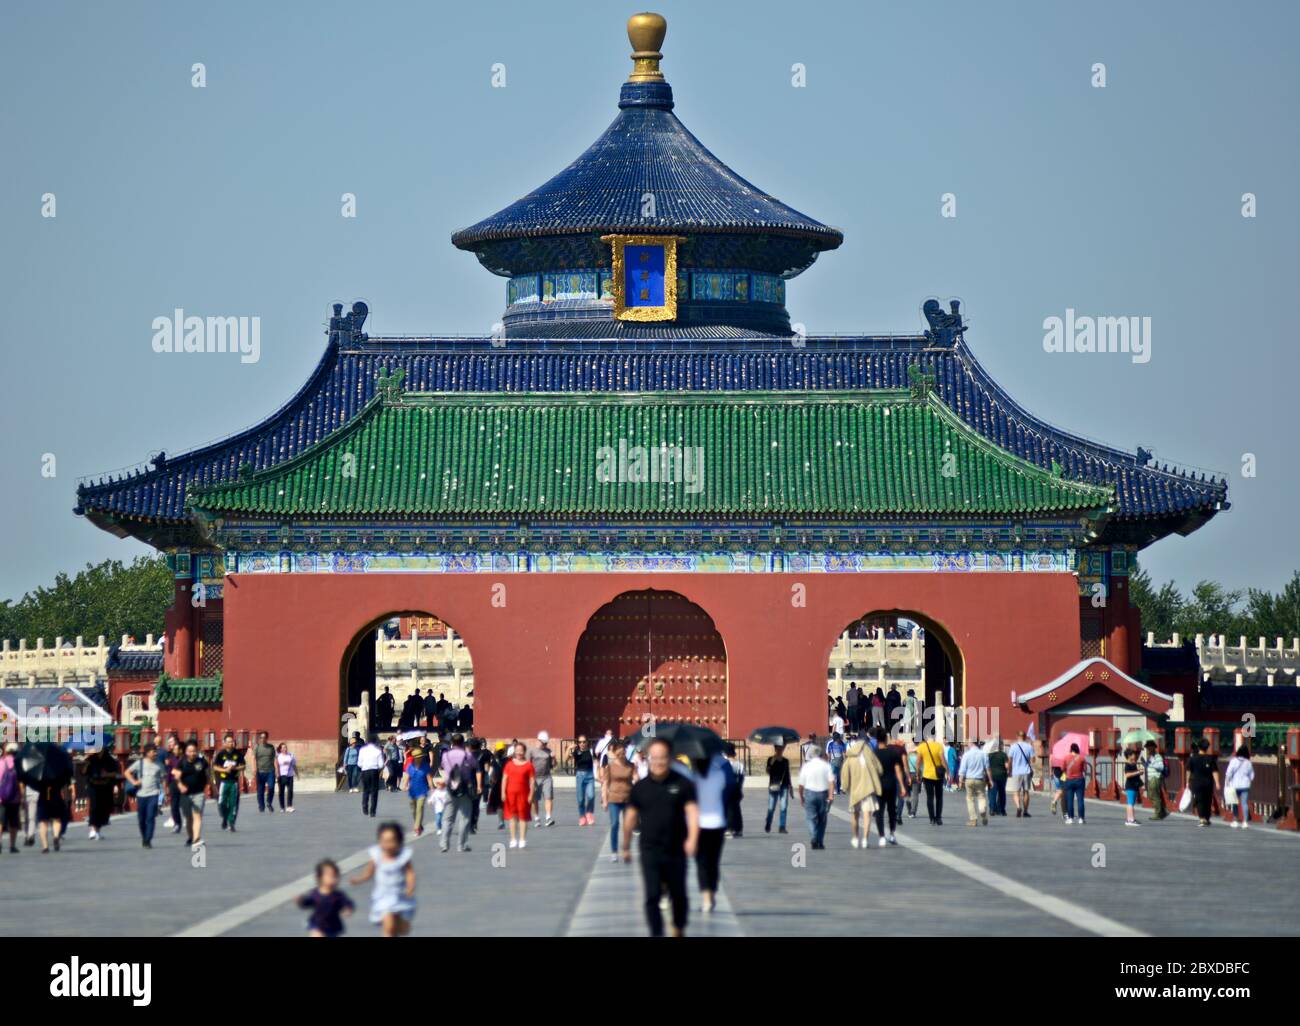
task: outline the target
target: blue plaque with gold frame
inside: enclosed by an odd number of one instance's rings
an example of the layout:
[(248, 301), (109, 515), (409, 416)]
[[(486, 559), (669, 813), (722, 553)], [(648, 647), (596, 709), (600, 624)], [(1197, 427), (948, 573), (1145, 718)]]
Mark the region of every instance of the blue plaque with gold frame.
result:
[(612, 245), (612, 282), (615, 318), (628, 321), (671, 321), (676, 319), (678, 298), (677, 247), (680, 237), (656, 235), (608, 235), (601, 238)]

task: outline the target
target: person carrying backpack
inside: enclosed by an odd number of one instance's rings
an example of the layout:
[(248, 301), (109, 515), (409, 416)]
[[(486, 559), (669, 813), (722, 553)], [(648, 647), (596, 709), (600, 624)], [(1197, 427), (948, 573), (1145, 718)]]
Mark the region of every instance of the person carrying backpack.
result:
[(841, 734), (837, 732), (833, 734), (832, 738), (826, 746), (826, 753), (835, 777), (836, 795), (843, 795), (844, 791), (841, 785), (841, 777), (847, 749)]
[(447, 799), (440, 849), (444, 853), (448, 851), (453, 831), (459, 827), (457, 838), (457, 852), (467, 852), (471, 850), (466, 842), (472, 818), (473, 806), (481, 789), (481, 773), (477, 760), (466, 748), (463, 735), (457, 733), (452, 736), (450, 750), (442, 757), (441, 772), (446, 783)]

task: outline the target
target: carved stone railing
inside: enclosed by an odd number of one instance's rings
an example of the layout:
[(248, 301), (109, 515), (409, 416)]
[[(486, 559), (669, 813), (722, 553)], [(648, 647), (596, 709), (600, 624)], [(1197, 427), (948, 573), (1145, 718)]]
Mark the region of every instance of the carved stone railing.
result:
[[(1197, 634), (1194, 641), (1203, 680), (1240, 685), (1261, 684), (1272, 686), (1300, 686), (1300, 638), (1292, 638), (1289, 647), (1281, 636), (1271, 642), (1261, 636), (1256, 644), (1250, 644), (1246, 637), (1240, 635), (1232, 644), (1222, 635)], [(1169, 642), (1156, 642), (1153, 633), (1147, 632), (1147, 648), (1182, 647), (1182, 638), (1176, 633)]]
[[(47, 647), (44, 638), (37, 638), (34, 646), (29, 645), (27, 639), (20, 639), (15, 648), (7, 639), (0, 643), (0, 685), (9, 687), (24, 686), (56, 686), (93, 684), (104, 679), (111, 646), (100, 635), (95, 644), (86, 644), (82, 636), (78, 636), (73, 643), (65, 643), (64, 637), (56, 637), (52, 647)], [(144, 644), (138, 644), (124, 634), (120, 647), (127, 651), (156, 650), (154, 635), (148, 635)]]
[(448, 626), (445, 637), (423, 638), (413, 629), (411, 639), (388, 640), (379, 630), (376, 638), (375, 691), (380, 695), (386, 685), (391, 691), (398, 713), (406, 697), (418, 687), (423, 694), (432, 689), (435, 694), (442, 693), (456, 706), (472, 703), (473, 673), (471, 653), (463, 641)]
[(918, 689), (918, 694), (924, 694), (925, 672), (925, 640), (919, 633), (911, 638), (887, 638), (882, 628), (877, 628), (871, 638), (853, 638), (847, 632), (839, 638), (831, 652), (828, 670), (828, 686), (834, 696), (842, 696), (853, 681), (870, 692), (878, 687), (887, 692), (892, 685), (905, 692), (909, 688)]

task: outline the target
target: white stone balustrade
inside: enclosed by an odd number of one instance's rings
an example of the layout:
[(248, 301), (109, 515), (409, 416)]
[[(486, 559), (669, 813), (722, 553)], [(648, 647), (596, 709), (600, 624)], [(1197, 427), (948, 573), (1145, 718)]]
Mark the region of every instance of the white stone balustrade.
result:
[(837, 641), (831, 652), (828, 671), (828, 686), (833, 696), (842, 696), (853, 682), (872, 691), (878, 687), (887, 692), (892, 685), (904, 692), (909, 688), (916, 689), (918, 694), (924, 694), (925, 676), (925, 639), (920, 633), (910, 638), (886, 638), (883, 628), (876, 628), (871, 638), (853, 638), (847, 632)]
[[(7, 687), (24, 686), (91, 686), (104, 679), (110, 648), (104, 636), (99, 636), (95, 644), (86, 644), (82, 636), (78, 636), (73, 644), (65, 644), (64, 637), (55, 637), (53, 647), (46, 647), (45, 638), (37, 638), (34, 646), (29, 645), (27, 639), (20, 639), (14, 648), (7, 639), (0, 643), (0, 683)], [(120, 647), (128, 651), (141, 651), (161, 647), (161, 641), (155, 642), (153, 635), (148, 635), (144, 644), (133, 643), (125, 634)]]
[[(1251, 645), (1246, 637), (1240, 636), (1233, 645), (1222, 635), (1198, 634), (1194, 640), (1203, 680), (1240, 685), (1257, 684), (1293, 686), (1300, 685), (1300, 638), (1292, 638), (1288, 647), (1282, 637), (1275, 638), (1271, 644), (1264, 636), (1257, 639), (1257, 644)], [(1170, 641), (1157, 643), (1152, 632), (1147, 633), (1147, 647), (1180, 647), (1183, 640), (1175, 633)]]
[(388, 640), (381, 630), (377, 631), (375, 672), (376, 676), (375, 692), (380, 695), (385, 685), (391, 689), (398, 713), (406, 697), (418, 687), (423, 694), (432, 689), (435, 694), (442, 693), (455, 705), (472, 704), (473, 676), (471, 653), (463, 641), (448, 626), (445, 637), (422, 638), (413, 630), (411, 639)]

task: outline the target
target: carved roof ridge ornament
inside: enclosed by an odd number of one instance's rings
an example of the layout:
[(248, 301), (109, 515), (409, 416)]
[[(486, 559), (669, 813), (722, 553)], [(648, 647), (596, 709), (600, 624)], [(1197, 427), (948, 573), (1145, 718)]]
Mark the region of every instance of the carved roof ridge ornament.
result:
[(403, 395), (403, 383), (405, 375), (405, 369), (401, 367), (395, 367), (376, 375), (376, 387), (382, 402), (389, 405), (401, 403)]
[(945, 313), (939, 301), (932, 297), (923, 302), (922, 311), (929, 325), (929, 329), (925, 333), (926, 338), (933, 342), (951, 344), (963, 335), (966, 325), (960, 313), (960, 299), (949, 299), (950, 312)]
[(911, 398), (915, 401), (925, 401), (935, 387), (935, 374), (923, 371), (915, 364), (908, 364), (907, 373), (910, 384)]

